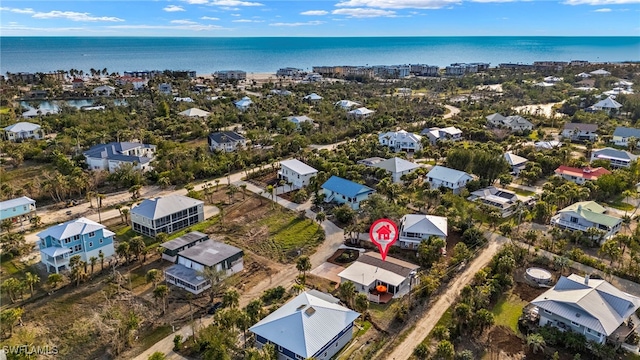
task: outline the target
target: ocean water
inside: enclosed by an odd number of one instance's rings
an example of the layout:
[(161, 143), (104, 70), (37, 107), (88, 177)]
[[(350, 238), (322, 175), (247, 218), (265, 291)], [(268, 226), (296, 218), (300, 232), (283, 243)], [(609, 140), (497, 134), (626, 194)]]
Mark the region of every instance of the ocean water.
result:
[(383, 65), (421, 63), (443, 66), (456, 62), (487, 62), (495, 66), (503, 62), (526, 63), (543, 60), (563, 61), (578, 60), (601, 62), (640, 61), (640, 37), (359, 37), (344, 38), (330, 37), (306, 38), (302, 37), (244, 38), (171, 38), (149, 37), (0, 37), (0, 73), (13, 72), (44, 72), (74, 68), (88, 72), (90, 68), (100, 69), (107, 68), (109, 72), (122, 72), (128, 70), (194, 70), (201, 75), (219, 70), (237, 69), (253, 72), (273, 72), (282, 67), (293, 67), (311, 70), (313, 65)]

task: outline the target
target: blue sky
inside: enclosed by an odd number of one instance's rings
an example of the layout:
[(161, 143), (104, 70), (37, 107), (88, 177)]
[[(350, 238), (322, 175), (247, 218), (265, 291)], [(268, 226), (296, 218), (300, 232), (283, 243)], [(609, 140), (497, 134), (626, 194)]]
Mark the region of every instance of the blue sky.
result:
[(342, 0), (324, 1), (196, 0), (96, 1), (92, 0), (58, 1), (3, 0), (0, 4), (0, 35), (5, 36), (203, 36), (207, 37), (260, 36), (457, 36), (495, 35), (568, 36), (597, 35), (640, 36), (640, 0), (563, 0), (559, 1), (479, 0)]

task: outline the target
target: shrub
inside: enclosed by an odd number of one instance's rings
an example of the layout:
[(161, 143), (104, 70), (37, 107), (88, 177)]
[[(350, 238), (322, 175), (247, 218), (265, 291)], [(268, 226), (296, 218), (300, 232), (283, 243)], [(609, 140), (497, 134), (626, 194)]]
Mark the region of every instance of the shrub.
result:
[(428, 346), (424, 343), (420, 343), (414, 350), (413, 353), (418, 360), (423, 360), (428, 358), (429, 356), (429, 350)]

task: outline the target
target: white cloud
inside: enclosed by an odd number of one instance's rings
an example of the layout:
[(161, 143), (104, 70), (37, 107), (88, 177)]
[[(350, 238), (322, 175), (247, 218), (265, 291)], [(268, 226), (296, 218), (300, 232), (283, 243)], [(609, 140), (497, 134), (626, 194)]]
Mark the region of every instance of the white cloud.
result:
[(29, 8), (21, 8), (23, 9), (18, 8), (0, 7), (0, 11), (5, 11), (22, 14), (32, 14), (36, 12), (33, 9)]
[(323, 21), (309, 21), (307, 22), (284, 23), (281, 22), (277, 23), (272, 23), (268, 25), (272, 26), (287, 27), (308, 26), (313, 26), (320, 25), (326, 23)]
[(176, 12), (185, 11), (185, 9), (180, 6), (172, 5), (170, 5), (162, 9), (167, 12)]
[(113, 29), (139, 29), (162, 30), (181, 30), (202, 31), (206, 31), (223, 29), (222, 27), (215, 25), (211, 25), (194, 24), (190, 25), (117, 25), (107, 27)]
[(610, 12), (613, 10), (609, 8), (601, 8), (599, 9), (593, 10), (593, 12)]
[(235, 17), (239, 17), (242, 15), (240, 14), (235, 13), (234, 14), (230, 14), (230, 15)]
[(218, 8), (222, 10), (233, 11), (238, 11), (241, 9), (239, 8), (230, 7), (226, 6), (221, 6), (223, 7)]
[(263, 6), (264, 4), (256, 2), (243, 1), (235, 0), (213, 0), (209, 5), (234, 7), (239, 6), (251, 7), (258, 6)]
[(189, 4), (207, 4), (208, 2), (208, 0), (182, 0), (185, 2)]
[(640, 0), (566, 0), (563, 4), (574, 5), (591, 5), (595, 6), (604, 5), (631, 4), (640, 3)]
[(471, 0), (472, 2), (483, 3), (500, 3), (513, 2), (517, 0), (515, 0)]
[(309, 10), (311, 11), (307, 11), (300, 13), (300, 15), (317, 16), (327, 15), (328, 13), (328, 11), (322, 10)]
[(214, 17), (204, 16), (199, 19), (203, 20), (207, 20), (216, 21), (221, 19)]
[(236, 20), (232, 20), (232, 22), (237, 23), (261, 23), (265, 21), (261, 20), (257, 20), (243, 19), (238, 19)]
[(335, 5), (338, 7), (367, 7), (385, 9), (403, 9), (407, 8), (424, 9), (438, 9), (453, 4), (461, 3), (461, 0), (346, 0)]
[(194, 25), (199, 23), (192, 21), (188, 20), (184, 19), (186, 20), (173, 20), (169, 22), (173, 24), (188, 25)]
[(347, 16), (351, 18), (363, 18), (386, 17), (394, 17), (397, 13), (394, 11), (377, 9), (361, 8), (346, 8), (344, 9), (337, 9), (332, 11), (332, 14), (337, 15), (343, 15)]
[(68, 11), (51, 11), (46, 13), (42, 12), (38, 12), (32, 15), (33, 18), (44, 19), (48, 19), (61, 18), (73, 21), (86, 22), (96, 22), (100, 21), (109, 22), (120, 22), (125, 20), (115, 17), (99, 17), (93, 16), (89, 13), (84, 13)]

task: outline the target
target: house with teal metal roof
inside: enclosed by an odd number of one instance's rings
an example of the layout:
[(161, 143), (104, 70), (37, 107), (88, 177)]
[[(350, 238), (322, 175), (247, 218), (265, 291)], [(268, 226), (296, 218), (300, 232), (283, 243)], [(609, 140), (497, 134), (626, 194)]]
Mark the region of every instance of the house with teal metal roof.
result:
[(562, 229), (566, 229), (587, 232), (589, 228), (594, 228), (603, 232), (604, 236), (601, 237), (601, 242), (615, 235), (621, 229), (622, 219), (611, 215), (606, 214), (606, 209), (602, 206), (593, 201), (586, 201), (582, 202), (578, 202), (559, 211), (551, 220), (551, 224)]
[(339, 204), (348, 204), (352, 209), (357, 210), (360, 208), (360, 202), (369, 198), (369, 196), (375, 192), (375, 190), (364, 185), (345, 179), (336, 176), (332, 176), (322, 185), (322, 189), (325, 196), (325, 202), (335, 202)]

